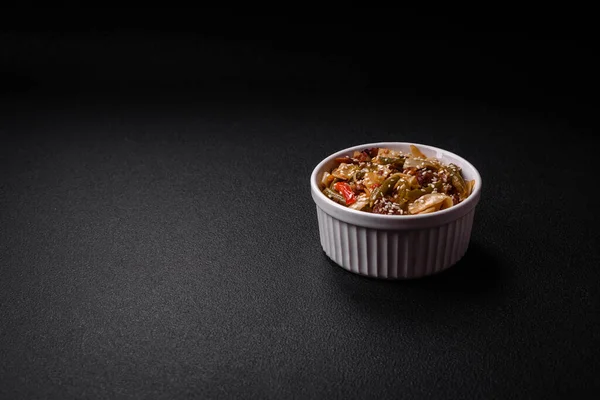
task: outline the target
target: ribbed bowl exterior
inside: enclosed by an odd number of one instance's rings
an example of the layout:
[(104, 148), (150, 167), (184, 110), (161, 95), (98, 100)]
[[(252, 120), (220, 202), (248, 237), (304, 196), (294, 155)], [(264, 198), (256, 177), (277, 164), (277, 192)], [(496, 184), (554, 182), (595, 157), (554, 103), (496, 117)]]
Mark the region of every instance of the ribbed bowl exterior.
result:
[(341, 221), (324, 212), (318, 205), (317, 212), (321, 244), (326, 255), (346, 270), (359, 274), (376, 278), (393, 279), (407, 279), (421, 277), (437, 273), (457, 263), (464, 256), (469, 244), (475, 209), (458, 219), (442, 225), (418, 230), (383, 230), (363, 227)]

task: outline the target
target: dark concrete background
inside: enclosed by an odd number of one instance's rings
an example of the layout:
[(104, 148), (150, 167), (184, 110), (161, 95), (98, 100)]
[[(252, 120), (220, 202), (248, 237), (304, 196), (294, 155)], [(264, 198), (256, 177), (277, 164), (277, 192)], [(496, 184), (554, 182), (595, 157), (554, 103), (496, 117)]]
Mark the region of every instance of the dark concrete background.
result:
[[(599, 279), (595, 191), (597, 59), (584, 13), (525, 14), (522, 10), (475, 10), (475, 14), (431, 12), (344, 9), (345, 14), (303, 9), (273, 15), (212, 9), (85, 9), (74, 15), (58, 10), (1, 10), (0, 48), (0, 398), (530, 398), (559, 398), (597, 393)], [(381, 282), (354, 276), (331, 263), (320, 249), (314, 208), (307, 183), (313, 165), (335, 150), (359, 143), (390, 140), (421, 142), (449, 149), (469, 159), (480, 171), (485, 182), (468, 253), (458, 265), (436, 277), (410, 282)]]

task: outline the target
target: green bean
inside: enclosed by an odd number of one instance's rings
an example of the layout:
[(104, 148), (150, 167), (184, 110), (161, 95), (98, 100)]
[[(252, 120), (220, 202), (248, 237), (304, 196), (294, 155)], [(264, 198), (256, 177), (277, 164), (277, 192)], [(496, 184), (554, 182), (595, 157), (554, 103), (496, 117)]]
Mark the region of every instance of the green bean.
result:
[(383, 195), (387, 195), (389, 192), (391, 190), (401, 177), (401, 175), (399, 174), (393, 174), (390, 176), (385, 180), (384, 181), (380, 187), (383, 194)]
[(375, 188), (371, 194), (370, 201), (371, 205), (376, 201), (378, 197), (383, 197), (388, 194), (390, 190), (391, 190), (401, 177), (401, 174), (394, 174), (385, 179), (384, 182), (379, 187)]
[(357, 181), (363, 178), (365, 174), (365, 173), (362, 169), (357, 171), (356, 171), (353, 176), (353, 180), (356, 184), (357, 182)]
[(401, 199), (395, 199), (394, 202), (399, 205), (402, 209), (406, 211), (408, 202), (408, 200), (404, 198), (399, 198)]
[(402, 185), (397, 188), (397, 196), (398, 202), (402, 201), (406, 196), (406, 194), (408, 191), (408, 186), (407, 186)]
[(391, 164), (395, 167), (399, 169), (403, 167), (405, 161), (405, 157), (379, 157), (378, 159), (380, 164)]
[(323, 192), (326, 196), (335, 201), (343, 205), (346, 205), (346, 201), (344, 197), (335, 191), (329, 188), (325, 188)]
[(461, 196), (465, 196), (468, 191), (467, 185), (458, 167), (453, 164), (450, 164), (449, 167), (451, 182), (454, 187), (458, 190)]
[(439, 181), (433, 184), (433, 187), (428, 185), (424, 187), (406, 191), (403, 197), (410, 201), (410, 202), (414, 201), (423, 195), (427, 194), (432, 193), (434, 189), (439, 192), (443, 192), (443, 183)]
[(381, 192), (381, 186), (377, 187), (371, 192), (370, 198), (370, 202), (369, 204), (372, 208), (374, 202), (376, 201), (378, 197), (383, 197), (383, 195)]

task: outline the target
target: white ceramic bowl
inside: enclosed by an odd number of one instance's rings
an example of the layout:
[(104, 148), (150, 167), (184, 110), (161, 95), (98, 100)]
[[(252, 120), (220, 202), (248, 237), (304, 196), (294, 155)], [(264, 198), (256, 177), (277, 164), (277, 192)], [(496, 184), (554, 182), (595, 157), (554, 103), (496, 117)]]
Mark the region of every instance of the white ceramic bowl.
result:
[[(321, 245), (326, 255), (343, 268), (349, 271), (374, 278), (397, 279), (417, 278), (437, 273), (457, 263), (466, 252), (470, 239), (475, 209), (480, 199), (482, 182), (480, 174), (472, 164), (455, 154), (442, 149), (422, 144), (398, 142), (384, 142), (360, 145), (342, 150), (326, 158), (315, 167), (310, 177), (311, 193), (316, 205)], [(353, 154), (354, 151), (376, 147), (393, 149), (409, 153), (411, 144), (416, 145), (425, 155), (437, 158), (446, 164), (453, 163), (461, 168), (466, 181), (475, 179), (475, 185), (471, 194), (466, 200), (450, 208), (425, 215), (383, 215), (354, 210), (338, 204), (325, 196), (318, 187), (324, 171), (329, 171), (336, 165), (335, 158)]]

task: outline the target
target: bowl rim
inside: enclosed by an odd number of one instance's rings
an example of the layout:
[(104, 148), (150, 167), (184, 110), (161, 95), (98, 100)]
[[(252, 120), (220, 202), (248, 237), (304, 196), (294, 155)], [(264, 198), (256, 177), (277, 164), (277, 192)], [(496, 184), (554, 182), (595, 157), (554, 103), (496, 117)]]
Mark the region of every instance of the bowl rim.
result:
[[(478, 203), (481, 195), (482, 179), (478, 170), (467, 160), (459, 155), (444, 149), (429, 145), (411, 142), (375, 142), (356, 145), (343, 149), (331, 154), (318, 163), (312, 171), (310, 181), (312, 198), (318, 206), (327, 213), (343, 221), (362, 226), (387, 229), (403, 229), (420, 227), (424, 228), (443, 224), (457, 219), (470, 212)], [(352, 209), (341, 205), (326, 197), (320, 189), (318, 175), (324, 167), (334, 159), (355, 151), (374, 147), (385, 148), (405, 146), (415, 145), (420, 149), (425, 149), (435, 153), (436, 158), (452, 157), (458, 160), (462, 169), (468, 168), (475, 181), (475, 186), (470, 196), (462, 202), (447, 209), (428, 214), (414, 215), (389, 215), (369, 213)]]

